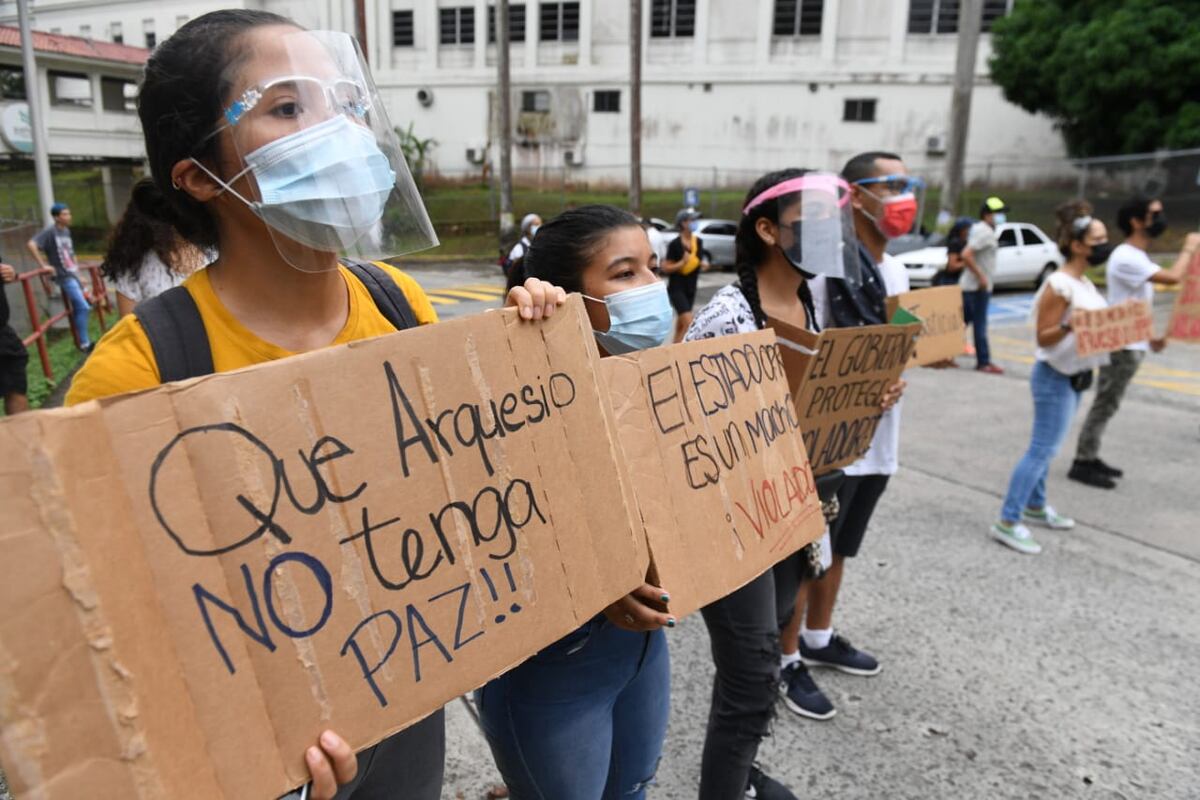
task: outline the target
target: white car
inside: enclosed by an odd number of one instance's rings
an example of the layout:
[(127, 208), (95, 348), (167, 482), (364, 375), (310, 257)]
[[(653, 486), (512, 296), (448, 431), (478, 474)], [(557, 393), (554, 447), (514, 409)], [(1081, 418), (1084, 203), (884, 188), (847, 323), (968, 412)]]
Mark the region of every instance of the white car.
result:
[[(732, 268), (736, 262), (736, 248), (735, 241), (738, 223), (732, 220), (701, 218), (697, 220), (698, 226), (697, 234), (701, 237), (705, 249), (710, 254), (712, 266), (722, 268)], [(678, 232), (668, 232), (668, 243), (678, 237)]]
[[(999, 242), (994, 279), (995, 286), (1030, 285), (1039, 286), (1044, 279), (1064, 263), (1064, 259), (1054, 242), (1036, 226), (1028, 223), (1009, 222), (997, 227)], [(937, 272), (945, 268), (947, 261), (947, 249), (942, 246), (924, 248), (903, 253), (896, 257), (906, 266), (911, 285), (918, 286), (929, 285)]]

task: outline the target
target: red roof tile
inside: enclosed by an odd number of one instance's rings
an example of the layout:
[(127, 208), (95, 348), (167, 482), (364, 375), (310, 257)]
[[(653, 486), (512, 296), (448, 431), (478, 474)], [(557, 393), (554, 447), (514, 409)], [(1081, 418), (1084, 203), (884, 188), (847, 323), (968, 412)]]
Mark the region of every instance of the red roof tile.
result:
[[(33, 31), (34, 45), (35, 52), (50, 53), (122, 63), (141, 65), (147, 61), (150, 51), (143, 48), (67, 35)], [(8, 47), (21, 48), (19, 28), (10, 26), (0, 26), (0, 47)]]

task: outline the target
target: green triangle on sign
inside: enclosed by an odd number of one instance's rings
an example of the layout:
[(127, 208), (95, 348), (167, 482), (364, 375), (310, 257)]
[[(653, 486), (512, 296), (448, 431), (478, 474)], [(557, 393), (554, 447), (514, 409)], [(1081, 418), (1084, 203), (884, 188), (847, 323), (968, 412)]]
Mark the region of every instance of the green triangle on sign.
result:
[(916, 323), (919, 324), (923, 323), (923, 320), (901, 306), (898, 306), (896, 310), (893, 314), (890, 323), (897, 325), (904, 325)]

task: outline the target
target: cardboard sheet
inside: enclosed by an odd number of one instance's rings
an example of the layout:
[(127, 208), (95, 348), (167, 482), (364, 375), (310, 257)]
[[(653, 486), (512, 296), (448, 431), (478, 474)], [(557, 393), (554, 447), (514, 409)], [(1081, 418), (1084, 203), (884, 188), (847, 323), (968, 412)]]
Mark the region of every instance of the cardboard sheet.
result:
[(768, 323), (777, 333), (789, 385), (793, 394), (813, 472), (818, 475), (849, 465), (867, 453), (882, 414), (880, 403), (883, 392), (896, 381), (909, 363), (921, 326), (917, 324), (867, 326), (826, 330), (817, 335), (772, 318)]
[(1149, 304), (1141, 301), (1130, 300), (1115, 306), (1093, 311), (1077, 309), (1071, 314), (1071, 323), (1075, 334), (1077, 354), (1084, 357), (1121, 350), (1130, 344), (1148, 340), (1154, 336), (1152, 314)]
[(577, 297), (544, 325), (521, 324), (513, 311), (493, 312), (78, 407), (24, 415), (0, 421), (0, 757), (17, 798), (273, 798), (308, 780), (302, 753), (329, 726), (359, 749), (405, 727), (574, 629), (644, 580), (649, 557), (616, 441), (614, 417), (597, 375), (598, 358), (582, 303)]
[(743, 585), (821, 534), (824, 523), (774, 335), (769, 330), (656, 348), (633, 355), (607, 358), (602, 362), (649, 543), (656, 578), (671, 594), (670, 612), (681, 617)]
[(963, 353), (964, 320), (961, 287), (955, 285), (918, 289), (887, 298), (888, 319), (892, 320), (897, 308), (903, 308), (921, 321), (920, 338), (914, 348), (908, 366), (925, 366), (954, 358)]
[(1167, 336), (1175, 340), (1195, 343), (1200, 342), (1200, 254), (1196, 254), (1190, 264), (1176, 300), (1168, 327)]

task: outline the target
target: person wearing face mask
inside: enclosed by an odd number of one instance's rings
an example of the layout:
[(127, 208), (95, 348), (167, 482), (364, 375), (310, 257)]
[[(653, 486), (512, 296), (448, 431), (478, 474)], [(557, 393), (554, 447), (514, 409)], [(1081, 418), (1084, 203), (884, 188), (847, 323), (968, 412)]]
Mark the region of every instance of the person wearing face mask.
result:
[[(849, 208), (850, 188), (839, 175), (794, 168), (765, 174), (748, 191), (735, 240), (738, 281), (719, 290), (697, 314), (686, 336), (687, 341), (761, 330), (766, 327), (769, 317), (815, 333), (820, 327), (808, 281), (819, 275), (859, 279), (857, 261), (842, 258), (844, 250), (856, 247)], [(810, 689), (790, 674), (781, 684), (780, 631), (792, 617), (799, 586), (819, 567), (828, 565), (829, 541), (826, 535), (820, 545), (797, 552), (737, 590), (702, 609), (715, 667), (714, 685), (701, 766), (700, 800), (739, 800), (745, 796), (769, 800), (795, 800), (793, 792), (761, 769), (755, 760), (761, 741), (769, 734), (779, 692), (794, 684), (796, 693)]]
[(1104, 355), (1079, 358), (1070, 319), (1075, 309), (1096, 310), (1107, 306), (1104, 298), (1084, 273), (1090, 266), (1099, 265), (1111, 255), (1105, 224), (1093, 217), (1090, 203), (1078, 201), (1062, 205), (1057, 212), (1059, 223), (1057, 241), (1067, 262), (1050, 276), (1036, 294), (1033, 302), (1037, 348), (1030, 380), (1034, 404), (1032, 435), (1029, 447), (1013, 471), (998, 521), (990, 527), (990, 537), (1019, 553), (1038, 554), (1042, 550), (1026, 523), (1054, 530), (1070, 530), (1075, 521), (1056, 512), (1047, 502), (1046, 484), (1049, 466), (1066, 436), (1083, 391), (1091, 385), (1095, 368), (1108, 359)]
[[(143, 186), (145, 209), (196, 248), (217, 250), (219, 258), (175, 287), (138, 305), (103, 337), (74, 380), (66, 398), (68, 405), (154, 387), (166, 382), (236, 369), (438, 321), (429, 300), (412, 277), (376, 259), (436, 245), (433, 230), (355, 39), (342, 32), (305, 31), (287, 18), (258, 10), (220, 10), (190, 20), (151, 53), (139, 92), (138, 109), (153, 186)], [(303, 754), (313, 781), (303, 792), (312, 800), (440, 799), (444, 760), (444, 718), (441, 710), (357, 755), (335, 731), (325, 730)], [(566, 296), (559, 288), (531, 279), (507, 297), (525, 321), (550, 316)]]
[[(1162, 269), (1149, 258), (1147, 250), (1168, 226), (1161, 200), (1135, 196), (1118, 210), (1118, 224), (1125, 236), (1124, 242), (1113, 250), (1106, 267), (1107, 299), (1111, 306), (1133, 299), (1153, 304), (1154, 285), (1176, 285), (1182, 281), (1193, 258), (1200, 248), (1200, 233), (1189, 233), (1180, 252), (1170, 268)], [(1109, 363), (1100, 369), (1096, 396), (1079, 433), (1074, 461), (1068, 473), (1069, 478), (1093, 487), (1111, 489), (1116, 487), (1116, 479), (1123, 476), (1123, 470), (1107, 463), (1100, 458), (1102, 440), (1107, 424), (1118, 410), (1123, 396), (1148, 351), (1160, 352), (1166, 345), (1165, 337), (1136, 343), (1112, 354)]]
[(680, 235), (667, 246), (665, 260), (661, 265), (661, 271), (668, 275), (668, 292), (671, 304), (677, 313), (673, 342), (681, 342), (691, 323), (700, 272), (710, 268), (708, 256), (701, 239), (695, 232), (698, 228), (699, 213), (693, 209), (681, 209), (675, 217), (675, 226)]
[(1008, 209), (1000, 198), (991, 195), (983, 202), (980, 212), (980, 221), (971, 227), (968, 234), (967, 245), (962, 254), (965, 268), (960, 284), (963, 291), (964, 316), (966, 323), (972, 325), (978, 371), (990, 374), (1003, 374), (1003, 369), (991, 362), (987, 330), (989, 301), (992, 294), (997, 252), (999, 243), (996, 228), (1006, 222)]
[[(664, 628), (674, 627), (666, 589), (646, 583), (573, 632), (479, 689), (475, 696), (483, 729), (512, 800), (642, 800), (652, 782), (663, 747), (669, 711), (670, 669)], [(656, 276), (657, 258), (637, 217), (611, 206), (589, 205), (562, 213), (544, 224), (524, 257), (523, 268), (528, 275), (582, 294), (602, 357), (633, 352), (662, 344), (671, 332), (672, 312), (665, 286)]]
[[(900, 399), (906, 384), (900, 379), (883, 397), (883, 413), (866, 456), (844, 469), (846, 477), (838, 490), (838, 516), (829, 524), (832, 547), (831, 566), (821, 577), (800, 589), (795, 614), (784, 630), (781, 643), (785, 684), (780, 684), (787, 709), (810, 719), (826, 720), (835, 715), (835, 708), (808, 674), (807, 667), (825, 667), (861, 677), (879, 674), (880, 664), (872, 654), (854, 647), (847, 638), (833, 630), (833, 614), (847, 560), (856, 557), (875, 509), (898, 465)], [(886, 298), (910, 289), (905, 265), (885, 252), (888, 240), (911, 232), (917, 215), (920, 180), (909, 176), (902, 160), (895, 153), (872, 151), (850, 158), (841, 175), (850, 185), (860, 278), (856, 281), (821, 276), (809, 281), (818, 321), (825, 327), (850, 327), (887, 323)]]

